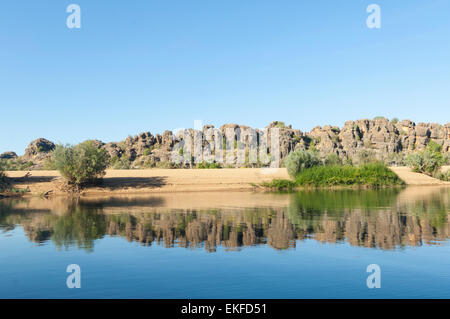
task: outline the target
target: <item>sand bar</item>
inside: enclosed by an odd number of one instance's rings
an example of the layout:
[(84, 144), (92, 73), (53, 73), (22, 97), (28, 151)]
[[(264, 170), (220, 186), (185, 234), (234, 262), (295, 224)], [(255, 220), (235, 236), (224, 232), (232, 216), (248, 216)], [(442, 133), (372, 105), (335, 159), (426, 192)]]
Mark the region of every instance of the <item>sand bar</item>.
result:
[[(158, 169), (136, 170), (107, 170), (104, 180), (102, 185), (84, 189), (81, 195), (88, 196), (123, 195), (159, 193), (198, 192), (213, 191), (217, 192), (232, 191), (251, 191), (259, 188), (254, 185), (277, 178), (288, 180), (289, 176), (285, 168), (273, 169), (246, 168), (238, 169)], [(62, 181), (58, 171), (30, 171), (30, 177), (22, 178), (27, 172), (9, 171), (6, 175), (16, 179), (15, 188), (29, 188), (28, 196), (39, 195), (51, 191), (52, 195), (66, 195), (58, 186)], [(409, 185), (423, 186), (440, 185), (450, 185), (450, 182), (444, 182), (426, 175), (412, 172), (408, 167), (392, 167), (391, 169), (403, 180)]]

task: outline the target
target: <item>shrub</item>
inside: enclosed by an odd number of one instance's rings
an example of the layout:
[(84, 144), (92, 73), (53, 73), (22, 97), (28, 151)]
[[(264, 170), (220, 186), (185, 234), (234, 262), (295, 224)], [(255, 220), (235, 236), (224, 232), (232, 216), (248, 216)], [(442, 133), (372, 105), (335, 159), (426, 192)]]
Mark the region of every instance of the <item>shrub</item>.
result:
[(399, 121), (399, 119), (397, 118), (393, 118), (392, 121), (393, 124), (397, 124)]
[(353, 161), (352, 158), (351, 158), (347, 156), (343, 159), (343, 164), (346, 165), (353, 165)]
[(123, 155), (120, 158), (116, 156), (112, 157), (109, 164), (113, 169), (131, 169), (131, 162), (128, 156)]
[(358, 154), (358, 163), (359, 165), (363, 165), (377, 162), (376, 156), (374, 152), (369, 150), (361, 150)]
[(316, 152), (312, 151), (301, 150), (297, 150), (290, 153), (287, 157), (285, 161), (286, 167), (289, 174), (294, 179), (302, 170), (316, 166), (320, 165), (321, 162)]
[(262, 184), (263, 187), (275, 188), (279, 190), (287, 189), (291, 189), (297, 186), (311, 186), (318, 187), (341, 186), (349, 186), (353, 185), (375, 187), (403, 185), (404, 183), (395, 173), (382, 163), (378, 162), (359, 166), (343, 165), (336, 165), (316, 166), (305, 169), (299, 172), (295, 181), (283, 180), (276, 179), (271, 182)]
[(422, 172), (426, 173), (431, 174), (438, 172), (441, 167), (444, 163), (444, 161), (443, 157), (441, 153), (437, 153), (425, 151), (424, 153), (423, 151), (423, 165)]
[[(133, 168), (140, 169), (147, 169), (155, 167), (155, 165), (156, 163), (154, 158), (148, 157), (142, 156), (144, 157), (138, 157), (132, 164)], [(111, 161), (110, 162), (111, 164)]]
[(419, 153), (412, 153), (408, 154), (405, 160), (406, 165), (412, 168), (414, 172), (422, 172), (423, 162), (423, 156)]
[(42, 168), (45, 170), (55, 170), (57, 169), (53, 159), (53, 157), (52, 157), (45, 159)]
[(185, 167), (183, 163), (176, 163), (169, 161), (159, 161), (155, 163), (155, 167), (157, 168), (164, 169), (177, 169)]
[(341, 165), (335, 165), (315, 167), (310, 168), (303, 171), (297, 176), (296, 185), (300, 186), (305, 185), (323, 186), (346, 185), (364, 185), (373, 187), (378, 186), (399, 185), (403, 183), (394, 172), (393, 172), (382, 163), (370, 163), (359, 166)]
[(75, 146), (67, 145), (66, 146), (58, 145), (53, 152), (53, 161), (56, 168), (69, 183), (74, 185), (79, 186), (93, 182), (103, 177), (108, 164), (109, 156), (105, 150), (95, 146), (92, 141), (87, 141)]
[(208, 162), (204, 161), (200, 163), (198, 163), (196, 164), (196, 168), (199, 169), (218, 169), (223, 167), (218, 163), (214, 162)]
[(278, 190), (292, 190), (295, 186), (295, 182), (290, 180), (279, 179), (275, 179), (270, 182), (265, 182), (261, 184), (263, 187), (274, 188)]
[(280, 128), (286, 128), (286, 127), (285, 123), (281, 121), (277, 121), (275, 127)]
[(442, 155), (441, 153), (442, 151), (442, 145), (432, 140), (431, 139), (426, 147), (425, 151), (427, 151), (431, 153), (438, 153)]
[(11, 171), (15, 171), (26, 170), (33, 166), (33, 162), (30, 161), (26, 162), (20, 159), (0, 159), (0, 165), (3, 169), (4, 170)]
[(331, 130), (333, 132), (336, 134), (339, 134), (340, 132), (340, 131), (339, 127), (332, 127)]
[(437, 173), (434, 177), (435, 177), (443, 181), (445, 181), (449, 182), (450, 180), (450, 170), (447, 170), (445, 173), (441, 172)]
[(445, 153), (444, 158), (445, 165), (450, 165), (450, 152), (446, 152), (448, 153)]
[(397, 185), (401, 185), (405, 184), (394, 172), (381, 162), (375, 162), (367, 164), (358, 167), (359, 171), (358, 173), (359, 177), (358, 183), (371, 186), (382, 186)]
[(342, 160), (338, 155), (334, 153), (331, 153), (327, 155), (324, 161), (324, 164), (327, 165), (338, 165), (342, 164)]
[(413, 169), (413, 171), (421, 173), (425, 173), (429, 175), (436, 175), (439, 171), (442, 165), (444, 165), (446, 160), (441, 152), (443, 146), (431, 140), (423, 152), (409, 153), (406, 159), (405, 163)]

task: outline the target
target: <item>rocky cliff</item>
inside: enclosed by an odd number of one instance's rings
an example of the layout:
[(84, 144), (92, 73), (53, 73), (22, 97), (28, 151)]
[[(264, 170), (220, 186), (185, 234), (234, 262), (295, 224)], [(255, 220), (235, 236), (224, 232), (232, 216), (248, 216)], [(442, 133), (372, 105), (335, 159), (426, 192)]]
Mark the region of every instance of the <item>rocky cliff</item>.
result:
[[(111, 155), (111, 167), (120, 168), (175, 167), (171, 160), (172, 151), (182, 142), (186, 142), (186, 136), (192, 137), (188, 143), (193, 144), (194, 138), (199, 136), (204, 148), (209, 148), (210, 154), (214, 154), (222, 144), (222, 139), (225, 147), (226, 138), (231, 130), (234, 134), (234, 143), (233, 147), (235, 156), (241, 148), (248, 158), (250, 137), (240, 138), (249, 129), (254, 131), (258, 147), (266, 147), (269, 154), (274, 152), (271, 142), (271, 129), (278, 128), (279, 152), (282, 161), (292, 150), (316, 148), (323, 157), (333, 152), (342, 158), (358, 162), (358, 156), (363, 152), (370, 152), (379, 159), (385, 161), (389, 164), (400, 164), (407, 153), (417, 150), (423, 150), (431, 139), (443, 146), (443, 152), (450, 152), (450, 122), (444, 125), (433, 123), (415, 123), (409, 120), (393, 121), (382, 118), (372, 120), (366, 119), (346, 122), (342, 128), (334, 126), (317, 126), (309, 132), (303, 132), (281, 122), (273, 122), (266, 128), (269, 133), (267, 143), (263, 142), (263, 130), (252, 129), (245, 125), (231, 124), (226, 124), (217, 129), (210, 125), (204, 125), (202, 132), (191, 129), (175, 133), (167, 130), (161, 135), (144, 132), (135, 136), (130, 136), (123, 141), (106, 143), (96, 141), (97, 146), (103, 148)], [(30, 143), (23, 156), (19, 157), (13, 152), (7, 152), (0, 155), (0, 159), (15, 160), (32, 163), (32, 168), (37, 169), (42, 168), (55, 146), (54, 142), (41, 138)], [(258, 164), (239, 163), (234, 159), (226, 166), (263, 166), (258, 160)], [(192, 167), (185, 164), (180, 167)], [(215, 137), (215, 142), (211, 142)]]

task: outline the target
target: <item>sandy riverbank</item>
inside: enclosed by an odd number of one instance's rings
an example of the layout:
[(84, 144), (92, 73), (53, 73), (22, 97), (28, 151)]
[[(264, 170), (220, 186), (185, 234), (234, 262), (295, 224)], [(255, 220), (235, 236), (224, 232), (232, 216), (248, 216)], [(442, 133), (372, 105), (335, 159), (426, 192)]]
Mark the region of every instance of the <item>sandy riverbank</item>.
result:
[[(409, 167), (389, 167), (408, 185), (424, 186), (433, 185), (450, 185), (450, 182), (445, 182), (435, 178), (429, 176), (425, 174), (417, 173), (413, 172)], [(446, 172), (450, 167), (450, 166), (446, 166), (441, 169)]]
[[(266, 181), (270, 181), (275, 178), (289, 178), (286, 169), (248, 169), (244, 168), (242, 169), (160, 169), (136, 170), (108, 170), (104, 178), (102, 185), (85, 189), (82, 194), (87, 195), (130, 194), (163, 193), (189, 192), (254, 190), (254, 184), (259, 184)], [(22, 179), (18, 177), (24, 176), (26, 172), (11, 171), (6, 174), (12, 178), (16, 178), (15, 187), (29, 189), (28, 195), (37, 195), (52, 191), (52, 195), (61, 195), (65, 193), (59, 189), (60, 175), (57, 171), (30, 171), (31, 176)]]
[[(157, 193), (199, 192), (212, 191), (220, 192), (227, 191), (250, 191), (255, 189), (255, 184), (259, 184), (276, 178), (285, 179), (289, 178), (285, 168), (271, 169), (244, 168), (242, 169), (162, 169), (134, 170), (108, 170), (102, 185), (86, 188), (82, 194), (86, 196), (123, 195)], [(66, 195), (58, 188), (61, 181), (60, 174), (56, 171), (31, 171), (29, 177), (21, 178), (27, 172), (11, 171), (6, 174), (15, 180), (15, 188), (29, 189), (28, 196), (41, 195), (50, 191), (54, 195)], [(409, 185), (450, 185), (450, 182), (443, 182), (423, 174), (414, 173), (408, 167), (392, 167), (393, 171)]]

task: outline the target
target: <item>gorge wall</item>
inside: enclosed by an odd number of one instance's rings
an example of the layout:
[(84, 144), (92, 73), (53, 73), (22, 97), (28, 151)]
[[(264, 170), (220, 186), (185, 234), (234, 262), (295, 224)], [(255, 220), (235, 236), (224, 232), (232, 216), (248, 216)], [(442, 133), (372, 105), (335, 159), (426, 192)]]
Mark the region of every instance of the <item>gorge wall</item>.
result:
[[(444, 125), (433, 123), (415, 123), (409, 120), (396, 121), (381, 118), (372, 120), (366, 119), (346, 122), (342, 128), (334, 126), (317, 126), (308, 133), (276, 121), (267, 126), (269, 143), (262, 145), (261, 137), (264, 131), (255, 129), (258, 147), (266, 147), (269, 154), (273, 151), (270, 141), (271, 137), (271, 129), (277, 128), (279, 133), (279, 152), (282, 161), (292, 151), (298, 149), (316, 149), (323, 158), (330, 153), (334, 153), (343, 158), (350, 159), (355, 162), (363, 151), (371, 153), (379, 159), (391, 165), (400, 164), (407, 153), (424, 149), (431, 139), (443, 146), (443, 152), (450, 152), (450, 122)], [(211, 132), (216, 132), (221, 138), (226, 136), (230, 129), (235, 132), (235, 139), (234, 148), (236, 154), (239, 147), (238, 143), (244, 142), (243, 148), (248, 152), (249, 140), (240, 140), (241, 133), (248, 129), (248, 125), (226, 124), (217, 129), (210, 125), (205, 125), (201, 132), (191, 129), (176, 133), (169, 131), (154, 135), (149, 132), (144, 132), (135, 136), (130, 136), (123, 141), (105, 143), (94, 139), (95, 144), (108, 152), (111, 158), (111, 167), (120, 168), (145, 168), (156, 167), (169, 168), (174, 166), (171, 160), (172, 152), (178, 144), (184, 140), (187, 132), (191, 136), (200, 136), (203, 141), (204, 147), (212, 147), (212, 154), (215, 150), (213, 145), (218, 146), (217, 141), (213, 143), (208, 143), (211, 138)], [(54, 143), (43, 138), (39, 138), (28, 145), (23, 156), (18, 156), (13, 152), (6, 152), (0, 155), (0, 159), (21, 161), (28, 164), (29, 169), (44, 169), (46, 161), (51, 155), (51, 151), (56, 147)], [(238, 163), (235, 159), (230, 165), (234, 167), (243, 167), (261, 166), (261, 164)], [(189, 167), (193, 166), (184, 164), (180, 167)]]

